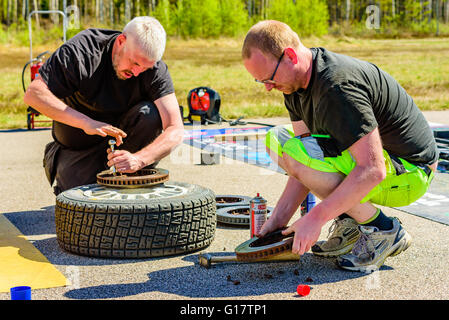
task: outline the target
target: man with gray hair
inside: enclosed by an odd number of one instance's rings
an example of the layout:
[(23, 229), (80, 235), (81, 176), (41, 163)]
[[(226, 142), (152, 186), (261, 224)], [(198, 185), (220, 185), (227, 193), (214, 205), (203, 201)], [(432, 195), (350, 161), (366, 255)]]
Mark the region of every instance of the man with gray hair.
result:
[[(52, 130), (53, 141), (46, 146), (44, 160), (45, 171), (51, 186), (56, 179), (55, 194), (77, 186), (96, 182), (96, 174), (113, 165), (119, 173), (133, 173), (145, 167), (153, 167), (174, 148), (183, 141), (183, 124), (172, 81), (167, 66), (161, 59), (165, 49), (166, 35), (164, 28), (157, 20), (151, 17), (136, 17), (126, 25), (122, 32), (102, 29), (88, 29), (81, 32), (59, 47), (39, 70), (40, 76), (29, 85), (24, 99), (25, 103), (54, 120)], [(108, 148), (108, 135), (115, 138), (118, 149), (113, 152)]]

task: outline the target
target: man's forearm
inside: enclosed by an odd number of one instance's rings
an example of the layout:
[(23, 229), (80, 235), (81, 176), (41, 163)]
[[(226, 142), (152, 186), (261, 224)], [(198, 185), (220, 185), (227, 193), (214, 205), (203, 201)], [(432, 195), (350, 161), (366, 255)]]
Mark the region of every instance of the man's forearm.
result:
[(24, 98), (24, 102), (46, 116), (56, 121), (78, 128), (83, 129), (85, 123), (91, 119), (83, 114), (71, 108), (51, 93), (42, 80), (36, 79), (29, 87)]
[(296, 211), (300, 205), (307, 195), (309, 191), (304, 185), (295, 178), (290, 176), (285, 187), (283, 192), (277, 203), (274, 214), (276, 215), (276, 218), (287, 223)]

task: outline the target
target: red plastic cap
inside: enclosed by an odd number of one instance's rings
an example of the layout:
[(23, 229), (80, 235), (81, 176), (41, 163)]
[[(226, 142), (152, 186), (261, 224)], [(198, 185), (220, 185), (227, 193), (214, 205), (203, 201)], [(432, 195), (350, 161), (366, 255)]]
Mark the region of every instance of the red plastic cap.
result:
[(306, 296), (307, 295), (310, 293), (310, 287), (307, 285), (303, 285), (301, 284), (297, 286), (297, 291), (298, 295), (302, 296)]
[(257, 197), (260, 197), (260, 195), (261, 194), (257, 193)]

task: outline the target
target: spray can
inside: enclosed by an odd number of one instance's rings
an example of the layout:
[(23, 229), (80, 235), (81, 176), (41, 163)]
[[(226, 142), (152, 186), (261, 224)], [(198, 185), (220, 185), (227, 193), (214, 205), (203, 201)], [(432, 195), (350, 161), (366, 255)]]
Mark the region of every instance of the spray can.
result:
[(267, 200), (262, 197), (258, 192), (256, 197), (250, 200), (250, 237), (253, 238), (261, 229), (267, 218)]
[(316, 200), (315, 196), (311, 193), (309, 193), (304, 200), (301, 205), (301, 216), (303, 216), (309, 212), (316, 204)]

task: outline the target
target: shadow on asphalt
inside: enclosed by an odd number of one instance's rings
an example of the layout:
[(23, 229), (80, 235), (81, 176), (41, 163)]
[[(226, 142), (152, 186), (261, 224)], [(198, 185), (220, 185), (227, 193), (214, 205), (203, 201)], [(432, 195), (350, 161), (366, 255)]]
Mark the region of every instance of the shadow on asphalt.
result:
[[(240, 297), (244, 298), (261, 296), (266, 294), (291, 293), (291, 297), (297, 297), (296, 288), (298, 284), (308, 284), (312, 290), (315, 285), (327, 284), (366, 276), (369, 282), (368, 274), (349, 272), (338, 269), (331, 260), (318, 258), (310, 254), (305, 254), (299, 264), (295, 262), (267, 263), (223, 263), (206, 270), (197, 264), (198, 254), (182, 257), (183, 261), (191, 262), (192, 265), (156, 271), (148, 274), (149, 281), (137, 283), (108, 284), (83, 288), (73, 289), (65, 293), (64, 296), (71, 299), (118, 299), (146, 293), (160, 293), (173, 294), (185, 298), (231, 298)], [(383, 266), (380, 271), (391, 269), (391, 268)]]
[[(313, 290), (313, 286), (338, 282), (367, 276), (367, 274), (345, 271), (338, 268), (335, 263), (335, 259), (317, 257), (310, 253), (303, 255), (299, 261), (249, 263), (233, 262), (215, 263), (209, 270), (198, 265), (198, 253), (178, 257), (190, 265), (158, 270), (148, 274), (148, 281), (136, 283), (120, 283), (70, 289), (63, 295), (70, 299), (106, 299), (123, 298), (145, 293), (165, 293), (187, 298), (220, 298), (258, 296), (267, 294), (290, 293), (292, 297), (297, 297), (296, 288), (298, 284), (308, 284)], [(168, 257), (142, 259), (106, 259), (80, 256), (66, 252), (59, 247), (55, 234), (54, 211), (54, 206), (49, 206), (37, 211), (10, 212), (4, 214), (33, 244), (52, 264), (59, 266), (103, 266), (124, 264), (155, 263)], [(384, 271), (392, 268), (384, 265), (379, 271)], [(225, 255), (230, 253), (220, 252), (216, 255)]]
[[(54, 206), (41, 207), (41, 210), (14, 212), (3, 213), (4, 215), (22, 234), (26, 236), (33, 245), (54, 265), (79, 266), (102, 266), (133, 263), (134, 262), (153, 261), (166, 258), (164, 257), (158, 258), (136, 259), (120, 259), (100, 258), (77, 255), (64, 250), (59, 246), (56, 235)], [(25, 258), (30, 258), (25, 255), (21, 255)]]

